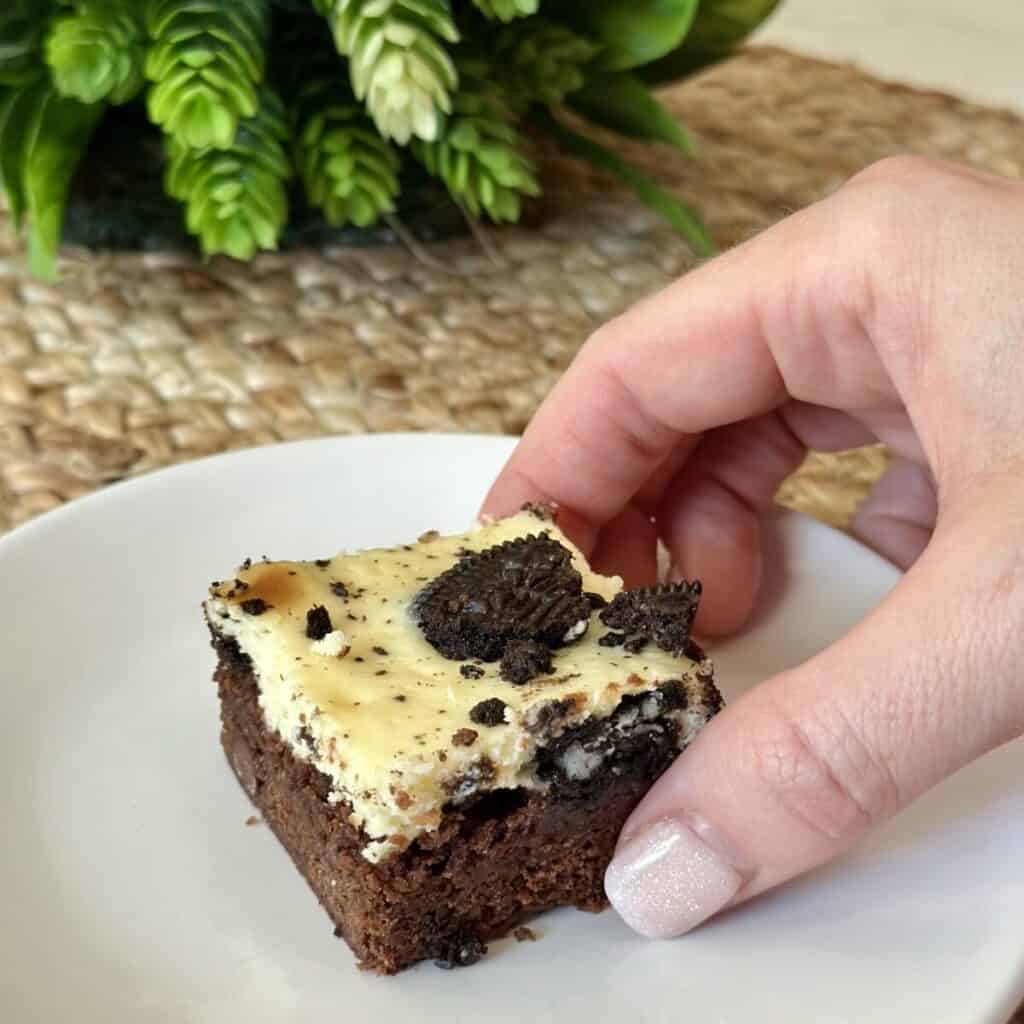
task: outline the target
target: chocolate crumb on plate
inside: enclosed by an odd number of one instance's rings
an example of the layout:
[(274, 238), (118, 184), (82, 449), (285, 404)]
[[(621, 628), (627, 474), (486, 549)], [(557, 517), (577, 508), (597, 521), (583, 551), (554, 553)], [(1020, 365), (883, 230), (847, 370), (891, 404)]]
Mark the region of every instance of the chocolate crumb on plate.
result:
[(474, 937), (457, 935), (444, 940), (441, 944), (434, 962), (437, 967), (447, 970), (470, 966), (476, 963), (486, 955), (488, 948), (484, 942)]

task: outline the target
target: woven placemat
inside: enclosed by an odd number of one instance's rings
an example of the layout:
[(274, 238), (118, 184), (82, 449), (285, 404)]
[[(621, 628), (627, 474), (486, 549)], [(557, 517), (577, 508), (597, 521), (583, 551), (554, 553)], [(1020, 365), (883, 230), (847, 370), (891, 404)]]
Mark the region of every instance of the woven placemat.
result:
[[(0, 223), (0, 530), (110, 482), (210, 453), (293, 438), (383, 430), (521, 431), (536, 405), (594, 326), (689, 268), (694, 260), (684, 243), (645, 209), (596, 172), (546, 152), (547, 195), (537, 226), (491, 232), (489, 247), (471, 238), (429, 247), (426, 260), (398, 246), (264, 255), (248, 266), (218, 260), (205, 264), (185, 255), (66, 252), (57, 286), (28, 278), (8, 224)], [(732, 244), (834, 189), (852, 173), (883, 155), (906, 151), (956, 158), (1015, 177), (1024, 169), (1024, 131), (1018, 118), (940, 95), (887, 84), (857, 71), (766, 48), (754, 48), (665, 95), (700, 143), (700, 156), (690, 161), (639, 144), (618, 147), (699, 207), (722, 245)], [(783, 500), (842, 524), (885, 460), (874, 448), (836, 459), (816, 457), (783, 489)]]

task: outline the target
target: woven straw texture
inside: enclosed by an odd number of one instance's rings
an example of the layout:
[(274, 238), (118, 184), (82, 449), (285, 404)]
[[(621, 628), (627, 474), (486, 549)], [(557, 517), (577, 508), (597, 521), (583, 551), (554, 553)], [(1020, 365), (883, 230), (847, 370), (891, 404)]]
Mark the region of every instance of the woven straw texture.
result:
[[(215, 452), (300, 437), (391, 430), (520, 432), (537, 404), (595, 325), (687, 270), (694, 260), (682, 240), (602, 176), (545, 152), (547, 195), (535, 225), (491, 233), (486, 247), (472, 237), (429, 247), (417, 255), (400, 246), (264, 255), (248, 266), (181, 255), (66, 252), (59, 285), (47, 286), (28, 278), (9, 226), (0, 221), (0, 531), (114, 480)], [(881, 82), (851, 68), (827, 64), (768, 48), (755, 48), (665, 95), (699, 141), (700, 156), (690, 161), (637, 144), (619, 147), (701, 209), (721, 245), (731, 245), (834, 189), (852, 173), (880, 157), (903, 150), (954, 158), (1015, 177), (1024, 170), (1024, 129), (1013, 115)], [(882, 451), (870, 449), (835, 458), (816, 456), (782, 490), (782, 500), (842, 525), (884, 463)]]

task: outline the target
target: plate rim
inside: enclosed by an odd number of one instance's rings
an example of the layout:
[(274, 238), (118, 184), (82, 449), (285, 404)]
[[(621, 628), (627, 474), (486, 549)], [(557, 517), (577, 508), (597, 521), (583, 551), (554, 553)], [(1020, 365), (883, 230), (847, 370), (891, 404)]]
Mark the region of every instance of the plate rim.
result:
[(442, 431), (381, 431), (361, 434), (343, 434), (278, 441), (217, 452), (148, 470), (136, 476), (110, 481), (89, 492), (64, 502), (8, 529), (0, 534), (0, 554), (13, 538), (20, 538), (43, 525), (47, 526), (72, 511), (104, 502), (128, 493), (171, 475), (181, 474), (222, 461), (236, 461), (263, 455), (272, 450), (325, 447), (337, 444), (355, 445), (381, 443), (387, 441), (433, 439), (479, 441), (501, 441), (518, 442), (520, 435), (494, 434), (478, 432)]

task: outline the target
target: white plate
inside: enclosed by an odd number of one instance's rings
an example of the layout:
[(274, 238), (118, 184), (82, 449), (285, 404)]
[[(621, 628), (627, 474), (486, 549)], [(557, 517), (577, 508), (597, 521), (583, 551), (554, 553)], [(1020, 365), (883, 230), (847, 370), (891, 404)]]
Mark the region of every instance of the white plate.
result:
[[(443, 972), (427, 964), (391, 980), (361, 973), (268, 829), (243, 825), (252, 811), (220, 755), (212, 663), (198, 609), (206, 584), (248, 554), (307, 559), (345, 547), (392, 543), (432, 528), (462, 529), (512, 443), (500, 438), (418, 436), (376, 437), (282, 445), (198, 462), (114, 487), (33, 522), (0, 541), (0, 700), (0, 814), (5, 830), (0, 947), (0, 1019), (15, 1024), (65, 1020), (78, 1024), (360, 1021), (375, 1023), (662, 1022), (998, 1021), (1024, 989), (1024, 794), (1024, 747), (1016, 743), (960, 773), (844, 861), (678, 941), (656, 944), (637, 939), (611, 912), (596, 917), (566, 910), (541, 919), (538, 943), (499, 942), (486, 962), (468, 971)], [(894, 570), (841, 535), (794, 515), (780, 520), (777, 553), (787, 579), (749, 633), (714, 652), (727, 698), (816, 650), (860, 618), (897, 579)]]

